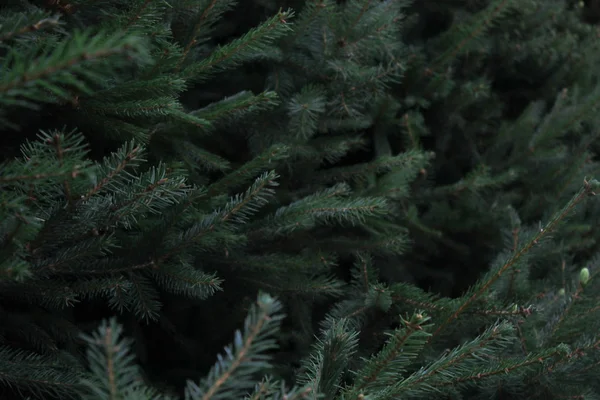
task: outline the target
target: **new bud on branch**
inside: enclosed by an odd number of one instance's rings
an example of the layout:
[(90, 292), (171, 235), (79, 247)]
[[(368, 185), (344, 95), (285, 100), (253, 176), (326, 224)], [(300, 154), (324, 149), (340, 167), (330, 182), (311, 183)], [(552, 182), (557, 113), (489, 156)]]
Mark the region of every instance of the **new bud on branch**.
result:
[(588, 268), (582, 268), (579, 275), (579, 280), (581, 285), (584, 286), (589, 282), (590, 278), (590, 272)]

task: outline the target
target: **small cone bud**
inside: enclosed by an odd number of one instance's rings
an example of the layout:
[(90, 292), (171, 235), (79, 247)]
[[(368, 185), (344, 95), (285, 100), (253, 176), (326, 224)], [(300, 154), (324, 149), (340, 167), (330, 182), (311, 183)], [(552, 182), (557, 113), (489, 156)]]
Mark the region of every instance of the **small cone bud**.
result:
[(565, 290), (566, 289), (562, 288), (558, 291), (558, 295), (561, 296), (565, 296)]
[(590, 179), (592, 180), (588, 181), (587, 182), (588, 189), (594, 192), (598, 191), (600, 188), (600, 181), (599, 181), (595, 179)]
[(579, 279), (582, 286), (584, 286), (589, 282), (590, 278), (590, 272), (588, 268), (582, 268), (580, 272)]

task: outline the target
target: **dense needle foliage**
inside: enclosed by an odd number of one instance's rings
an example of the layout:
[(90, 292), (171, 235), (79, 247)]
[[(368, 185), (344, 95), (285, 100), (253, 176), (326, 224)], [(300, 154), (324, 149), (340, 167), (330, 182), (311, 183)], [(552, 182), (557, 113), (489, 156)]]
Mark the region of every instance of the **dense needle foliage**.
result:
[(593, 3), (558, 0), (346, 0), (258, 0), (239, 2), (231, 0), (10, 0), (0, 7), (0, 336), (0, 398), (153, 399), (397, 399), (598, 399), (598, 263), (598, 150), (600, 90), (598, 83), (598, 29), (593, 23)]

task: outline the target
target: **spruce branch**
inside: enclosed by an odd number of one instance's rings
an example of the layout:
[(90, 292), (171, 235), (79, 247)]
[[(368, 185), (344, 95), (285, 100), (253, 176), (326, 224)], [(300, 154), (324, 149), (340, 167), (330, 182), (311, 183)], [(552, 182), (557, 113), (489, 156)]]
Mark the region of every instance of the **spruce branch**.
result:
[(1, 16), (0, 25), (0, 43), (16, 40), (18, 37), (43, 30), (51, 30), (61, 25), (60, 16), (55, 15), (39, 10), (33, 10), (26, 13), (14, 13), (10, 12)]
[(153, 96), (152, 98), (140, 100), (134, 100), (106, 103), (106, 99), (101, 98), (79, 103), (83, 111), (87, 112), (91, 112), (97, 115), (104, 116), (112, 116), (133, 118), (161, 116), (162, 117), (171, 115), (178, 110), (183, 110), (177, 98), (172, 96), (164, 97), (159, 97)]
[(430, 334), (428, 331), (431, 326), (429, 317), (420, 313), (416, 313), (409, 319), (401, 318), (402, 328), (398, 329), (391, 333), (382, 350), (367, 360), (362, 368), (354, 373), (355, 379), (352, 387), (343, 396), (351, 399), (356, 398), (361, 394), (381, 390), (403, 378), (408, 368), (414, 361), (425, 345)]
[(336, 320), (343, 319), (352, 325), (353, 329), (360, 329), (366, 321), (366, 317), (372, 313), (382, 311), (387, 314), (392, 304), (392, 293), (390, 289), (376, 280), (378, 273), (371, 263), (371, 259), (368, 254), (361, 252), (354, 253), (355, 261), (351, 271), (352, 280), (351, 283), (342, 286), (343, 292), (347, 297), (334, 305), (333, 309), (328, 313), (325, 320), (322, 324), (323, 329), (328, 329), (334, 324)]
[(282, 306), (277, 300), (266, 294), (260, 292), (256, 304), (252, 306), (244, 323), (244, 332), (236, 331), (233, 344), (225, 348), (225, 354), (218, 357), (218, 361), (210, 371), (207, 377), (198, 383), (188, 381), (186, 388), (186, 398), (192, 400), (228, 400), (232, 398), (238, 398), (245, 395), (253, 389), (255, 384), (253, 377), (255, 373), (270, 366), (268, 352), (276, 347), (276, 342), (271, 338), (280, 330), (280, 323), (283, 317), (281, 310)]
[(329, 274), (315, 274), (308, 277), (301, 275), (280, 274), (280, 273), (260, 280), (253, 278), (241, 276), (241, 280), (252, 283), (259, 287), (267, 289), (275, 293), (279, 293), (287, 296), (292, 295), (305, 296), (313, 300), (317, 300), (321, 298), (338, 297), (343, 294), (344, 282)]
[(123, 330), (121, 326), (117, 324), (116, 319), (112, 318), (108, 321), (104, 321), (97, 331), (90, 335), (82, 335), (82, 339), (88, 344), (87, 355), (90, 372), (89, 376), (80, 378), (82, 388), (78, 391), (84, 400), (109, 400), (120, 399), (129, 400), (140, 399), (148, 400), (171, 399), (175, 398), (161, 394), (146, 385), (142, 378), (141, 372), (135, 362), (135, 358), (131, 351), (132, 341), (122, 337)]
[(309, 229), (319, 224), (361, 225), (366, 218), (383, 215), (388, 208), (385, 199), (374, 197), (349, 197), (351, 191), (349, 185), (341, 183), (311, 195), (307, 196), (288, 205), (278, 208), (274, 215), (270, 216), (266, 226), (258, 229), (263, 233), (278, 236), (293, 232), (299, 229)]
[(110, 254), (112, 250), (118, 248), (114, 235), (97, 235), (75, 241), (51, 254), (48, 255), (38, 262), (33, 262), (38, 276), (75, 273), (79, 271), (84, 271), (99, 258)]
[[(554, 140), (570, 132), (579, 130), (578, 126), (584, 121), (588, 120), (591, 116), (595, 116), (600, 105), (600, 87), (596, 89), (582, 98), (578, 98), (578, 93), (571, 94), (565, 90), (557, 96), (551, 114), (545, 118), (538, 128), (531, 137), (528, 145), (529, 151), (534, 151), (545, 148)], [(571, 105), (576, 102), (577, 106)]]
[(186, 183), (186, 178), (169, 171), (166, 165), (160, 163), (156, 166), (137, 176), (131, 176), (125, 185), (117, 189), (115, 193), (108, 197), (98, 196), (89, 200), (86, 205), (87, 207), (82, 211), (86, 220), (94, 220), (94, 214), (98, 218), (97, 211), (104, 210), (103, 214), (107, 217), (101, 226), (105, 228), (113, 228), (119, 226), (128, 229), (136, 225), (139, 220), (150, 214), (158, 215), (163, 210), (175, 205), (189, 195), (192, 189)]
[(480, 373), (462, 376), (448, 381), (433, 385), (438, 388), (448, 386), (457, 387), (475, 384), (484, 385), (480, 380), (493, 378), (509, 374), (514, 374), (525, 375), (530, 372), (535, 371), (551, 369), (551, 366), (570, 356), (569, 346), (561, 345), (550, 349), (539, 353), (529, 354), (522, 360), (503, 360), (495, 362), (492, 366), (480, 369)]
[(73, 179), (83, 174), (88, 174), (93, 170), (91, 161), (85, 159), (88, 150), (82, 135), (74, 130), (68, 133), (57, 131), (46, 132), (42, 130), (37, 136), (37, 141), (26, 141), (21, 148), (23, 155), (22, 159), (0, 165), (0, 185), (9, 185), (21, 186), (35, 182), (36, 185), (50, 185), (61, 181), (65, 183), (65, 179)]
[(232, 254), (227, 258), (227, 264), (237, 267), (242, 267), (253, 272), (264, 272), (268, 274), (273, 274), (282, 275), (288, 273), (302, 273), (308, 269), (317, 272), (328, 271), (336, 265), (336, 257), (335, 253), (326, 253), (304, 252), (301, 254), (283, 254), (275, 251), (261, 254), (242, 254), (238, 255)]
[(252, 186), (247, 189), (245, 193), (234, 196), (223, 210), (219, 212), (219, 218), (221, 223), (231, 223), (236, 230), (235, 225), (239, 225), (247, 223), (249, 216), (255, 214), (262, 207), (266, 205), (275, 192), (273, 188), (278, 186), (276, 179), (280, 177), (273, 171), (269, 171), (264, 173), (256, 179)]
[(370, 254), (363, 252), (356, 252), (355, 259), (351, 272), (353, 280), (352, 281), (352, 285), (357, 289), (364, 293), (367, 293), (377, 281), (378, 276), (378, 272), (373, 265), (373, 261)]
[[(447, 67), (454, 62), (458, 57), (469, 54), (469, 52), (476, 51), (478, 47), (484, 47), (485, 34), (489, 32), (497, 22), (512, 10), (516, 8), (519, 3), (513, 0), (492, 0), (485, 9), (474, 15), (467, 21), (460, 24), (455, 24), (438, 39), (436, 44), (442, 50), (432, 62), (419, 73), (419, 78), (429, 80), (424, 92), (429, 93), (450, 92), (452, 85), (452, 80)], [(415, 62), (418, 57), (414, 57)]]
[(326, 110), (326, 94), (324, 88), (314, 85), (307, 85), (298, 93), (287, 103), (288, 115), (290, 116), (289, 127), (293, 135), (300, 139), (305, 140), (311, 137), (317, 133), (318, 123), (319, 118)]
[(221, 284), (223, 280), (218, 278), (215, 274), (209, 274), (198, 270), (188, 263), (182, 262), (177, 263), (162, 263), (159, 268), (150, 269), (150, 273), (159, 286), (168, 292), (183, 295), (192, 298), (205, 299), (217, 292), (222, 290)]
[(157, 289), (153, 284), (152, 280), (147, 277), (140, 274), (128, 273), (128, 277), (130, 284), (129, 289), (126, 295), (128, 297), (126, 307), (127, 309), (132, 311), (138, 319), (147, 321), (151, 320), (155, 321), (159, 319), (162, 304), (159, 300), (159, 293)]
[(104, 158), (103, 162), (98, 166), (97, 173), (93, 178), (94, 185), (91, 189), (87, 191), (81, 200), (87, 201), (94, 195), (109, 193), (115, 190), (120, 190), (127, 181), (131, 178), (131, 174), (125, 170), (129, 168), (132, 172), (144, 162), (143, 156), (144, 148), (132, 141), (125, 144), (117, 151)]
[(9, 260), (5, 259), (0, 262), (0, 282), (5, 280), (17, 282), (21, 283), (30, 278), (32, 274), (29, 268), (29, 264), (23, 260), (23, 255), (18, 253), (14, 258)]
[(210, 152), (205, 149), (185, 140), (175, 140), (173, 146), (181, 158), (181, 159), (190, 169), (201, 173), (207, 171), (216, 171), (225, 172), (232, 169), (230, 161), (220, 156)]
[(579, 347), (588, 350), (589, 342), (597, 342), (596, 337), (581, 334), (581, 326), (594, 324), (600, 311), (598, 304), (598, 298), (596, 294), (597, 283), (595, 279), (597, 274), (598, 253), (586, 264), (590, 267), (581, 268), (574, 277), (571, 285), (563, 285), (567, 288), (572, 287), (573, 289), (568, 291), (563, 289), (553, 296), (549, 295), (549, 299), (539, 305), (543, 313), (539, 317), (539, 321), (542, 327), (539, 334), (540, 347), (562, 343), (570, 343), (577, 342)]
[[(117, 85), (112, 85), (95, 93), (94, 98), (98, 98), (106, 102), (114, 103), (118, 101), (133, 101), (141, 99), (151, 100), (152, 99), (177, 98), (187, 88), (187, 84), (184, 79), (175, 77), (170, 75), (153, 77), (146, 79), (134, 80), (120, 83)], [(86, 108), (83, 105), (88, 103), (80, 102), (81, 108)], [(101, 101), (88, 104), (96, 104), (103, 105)]]
[[(209, 248), (223, 247), (224, 243), (228, 244), (237, 238), (234, 233), (242, 225), (263, 206), (267, 204), (274, 193), (274, 187), (278, 186), (277, 180), (278, 176), (274, 171), (269, 171), (256, 178), (255, 182), (243, 193), (230, 198), (226, 206), (207, 215), (203, 215), (199, 221), (194, 221), (191, 226), (166, 238), (166, 250), (158, 259), (156, 263), (168, 260), (183, 250), (196, 246), (205, 250)], [(152, 261), (148, 264), (142, 264), (143, 267), (154, 265), (155, 261)]]
[(193, 64), (182, 70), (181, 75), (195, 81), (203, 81), (214, 74), (236, 66), (247, 60), (256, 58), (260, 54), (266, 55), (269, 47), (274, 41), (291, 31), (290, 23), (287, 21), (295, 14), (291, 11), (280, 11), (275, 15), (257, 27), (252, 29), (240, 38), (236, 39), (224, 46), (220, 47), (207, 58), (199, 62)]
[(298, 400), (307, 399), (311, 400), (315, 399), (314, 395), (310, 387), (294, 387), (289, 390), (287, 390), (282, 382), (278, 381), (274, 381), (268, 377), (267, 377), (256, 386), (253, 393), (245, 398), (245, 400)]
[(378, 56), (384, 54), (393, 60), (399, 57), (402, 51), (402, 44), (395, 40), (398, 36), (403, 18), (403, 11), (411, 5), (412, 0), (396, 0), (381, 2), (373, 2), (369, 0), (349, 1), (345, 8), (338, 8), (338, 13), (334, 14), (335, 21), (333, 26), (336, 26), (339, 46), (344, 55), (348, 55), (354, 59), (369, 59), (369, 56)]
[[(266, 353), (277, 346), (271, 338), (278, 330), (282, 316), (280, 312), (281, 304), (266, 294), (259, 294), (257, 304), (252, 306), (245, 323), (244, 332), (236, 331), (234, 344), (225, 348), (227, 356), (219, 356), (219, 361), (211, 370), (209, 377), (197, 384), (189, 380), (185, 392), (185, 399), (225, 399), (242, 398), (260, 400), (290, 400), (315, 399), (310, 387), (295, 386), (289, 389), (285, 387), (284, 382), (266, 376), (257, 383), (252, 379), (255, 371), (261, 371), (269, 366), (269, 357)], [(97, 331), (90, 335), (81, 335), (88, 346), (87, 353), (89, 372), (85, 375), (79, 375), (77, 380), (79, 384), (75, 393), (83, 399), (164, 400), (174, 400), (179, 398), (159, 392), (145, 383), (131, 351), (132, 341), (122, 336), (122, 328), (114, 318), (104, 321)]]
[(55, 356), (43, 356), (29, 352), (16, 350), (10, 347), (0, 346), (0, 382), (5, 385), (15, 387), (18, 393), (23, 395), (22, 389), (26, 389), (38, 397), (55, 396), (60, 398), (77, 399), (77, 392), (82, 374), (73, 366), (61, 365)]
[(292, 33), (283, 39), (284, 45), (286, 47), (291, 47), (300, 41), (299, 39), (304, 38), (309, 35), (312, 30), (322, 24), (327, 20), (330, 14), (336, 6), (335, 2), (332, 0), (310, 0), (305, 2), (304, 6), (300, 11), (295, 21), (295, 25)]
[(31, 350), (38, 354), (55, 355), (59, 355), (59, 340), (57, 340), (48, 332), (44, 330), (34, 318), (30, 318), (27, 314), (20, 312), (13, 312), (2, 310), (0, 316), (7, 327), (0, 328), (0, 333), (3, 338), (9, 338), (17, 336), (21, 337), (29, 346)]
[[(79, 294), (70, 287), (69, 283), (60, 279), (52, 280), (43, 277), (39, 279), (31, 273), (26, 285), (12, 280), (8, 280), (1, 285), (2, 297), (14, 301), (34, 305), (40, 305), (49, 309), (63, 309), (66, 307), (70, 307), (77, 303)], [(30, 271), (30, 265), (27, 266)]]
[(417, 111), (410, 111), (404, 114), (403, 114), (400, 120), (400, 126), (404, 135), (407, 148), (414, 149), (421, 149), (421, 142), (420, 138), (431, 134), (428, 128), (425, 124), (424, 118), (422, 113)]
[(236, 4), (238, 0), (203, 0), (198, 4), (194, 4), (197, 2), (187, 2), (190, 4), (184, 4), (185, 11), (188, 13), (193, 6), (194, 10), (193, 20), (195, 20), (190, 33), (186, 39), (187, 43), (183, 51), (183, 55), (177, 66), (176, 70), (179, 71), (186, 60), (193, 46), (200, 42), (211, 33), (219, 19), (222, 15), (233, 8)]
[(496, 189), (509, 184), (517, 179), (518, 173), (515, 169), (509, 169), (501, 174), (492, 176), (490, 167), (483, 165), (478, 165), (463, 178), (456, 182), (450, 185), (441, 185), (433, 190), (438, 195), (450, 195), (457, 196), (464, 192), (467, 192), (479, 195), (491, 190)]
[(158, 36), (156, 25), (162, 22), (165, 14), (171, 7), (168, 1), (161, 0), (134, 0), (127, 3), (130, 7), (129, 12), (124, 14), (117, 14), (117, 25), (125, 31), (131, 32), (142, 33), (153, 32), (151, 33)]
[(211, 125), (201, 133), (210, 133), (213, 128), (218, 124), (231, 123), (247, 116), (257, 114), (260, 112), (271, 109), (278, 105), (280, 101), (278, 96), (275, 92), (269, 91), (265, 91), (255, 95), (248, 91), (240, 91), (234, 95), (226, 97), (203, 108), (192, 112), (189, 114), (202, 119), (211, 122)]
[(379, 157), (374, 161), (367, 163), (358, 164), (350, 167), (341, 167), (331, 168), (317, 178), (317, 182), (324, 183), (328, 183), (336, 181), (348, 181), (363, 182), (373, 174), (379, 174), (393, 170), (408, 169), (418, 171), (423, 168), (432, 156), (430, 153), (426, 153), (419, 150), (412, 150), (393, 156), (385, 156)]
[[(275, 144), (243, 165), (232, 171), (215, 182), (208, 187), (208, 195), (213, 196), (219, 194), (225, 193), (241, 185), (246, 183), (249, 179), (253, 179), (256, 175), (264, 171), (272, 168), (277, 165), (279, 161), (284, 160), (289, 157), (289, 147), (281, 144)], [(271, 179), (275, 179), (273, 176)]]
[(392, 390), (381, 397), (382, 400), (390, 396), (424, 394), (434, 394), (437, 390), (436, 385), (442, 385), (448, 382), (455, 382), (465, 375), (469, 376), (470, 371), (475, 369), (480, 370), (474, 365), (479, 364), (488, 365), (513, 343), (514, 326), (506, 322), (499, 322), (488, 328), (484, 333), (473, 340), (450, 351), (428, 365), (421, 368), (410, 376), (394, 385)]
[(351, 253), (355, 251), (369, 252), (374, 253), (390, 255), (399, 255), (404, 254), (409, 247), (410, 243), (410, 239), (406, 231), (402, 228), (396, 226), (396, 231), (380, 233), (377, 225), (385, 221), (383, 216), (379, 214), (368, 217), (370, 218), (363, 220), (370, 225), (373, 224), (376, 230), (369, 232), (370, 236), (343, 237), (345, 236), (328, 238), (324, 239), (323, 246), (333, 251), (344, 253)]
[(338, 162), (345, 156), (350, 153), (367, 147), (367, 138), (363, 136), (331, 135), (325, 137), (319, 136), (315, 137), (304, 143), (297, 143), (291, 147), (290, 152), (294, 155), (305, 160), (314, 162), (334, 164)]
[(331, 399), (335, 398), (341, 381), (342, 375), (345, 371), (353, 354), (355, 353), (358, 345), (358, 333), (349, 329), (347, 320), (342, 319), (337, 321), (328, 329), (322, 333), (322, 337), (314, 344), (310, 357), (303, 364), (304, 373), (297, 379), (299, 384), (305, 386), (309, 386), (314, 394), (323, 394), (326, 399)]
[(585, 180), (583, 186), (562, 209), (555, 213), (546, 224), (546, 225), (537, 232), (530, 238), (499, 267), (493, 269), (481, 280), (471, 288), (458, 308), (440, 325), (430, 338), (431, 341), (442, 333), (450, 323), (457, 319), (468, 307), (482, 296), (488, 289), (492, 285), (506, 272), (532, 249), (540, 240), (544, 239), (557, 228), (560, 223), (564, 221), (578, 204), (591, 195), (595, 195), (595, 191), (600, 187), (600, 183), (594, 179), (590, 181)]
[(142, 39), (119, 32), (107, 33), (87, 31), (78, 31), (70, 37), (58, 42), (51, 48), (35, 48), (25, 52), (9, 51), (3, 62), (10, 68), (0, 79), (0, 103), (7, 107), (14, 106), (36, 108), (38, 102), (72, 101), (78, 94), (91, 94), (94, 90), (91, 83), (102, 82), (122, 66), (130, 65), (133, 59), (142, 64), (149, 60), (146, 47)]
[(432, 71), (439, 71), (449, 63), (456, 59), (457, 55), (467, 52), (473, 48), (473, 44), (482, 38), (487, 31), (491, 29), (498, 20), (512, 10), (518, 4), (513, 0), (493, 0), (486, 8), (473, 16), (471, 20), (465, 22), (454, 26), (445, 33), (440, 40), (453, 44), (449, 46), (445, 46), (445, 51), (439, 55), (433, 63)]

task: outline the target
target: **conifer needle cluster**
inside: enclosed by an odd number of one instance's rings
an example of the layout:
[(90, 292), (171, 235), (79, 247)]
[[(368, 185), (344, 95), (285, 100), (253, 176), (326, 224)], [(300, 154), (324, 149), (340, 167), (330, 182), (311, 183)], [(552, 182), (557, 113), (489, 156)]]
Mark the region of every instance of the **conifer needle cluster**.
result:
[(594, 399), (600, 397), (598, 284), (600, 219), (598, 147), (600, 90), (598, 28), (583, 19), (581, 5), (561, 0), (488, 0), (474, 1), (344, 0), (105, 0), (10, 0), (0, 11), (0, 398), (78, 399), (327, 400), (463, 399)]

